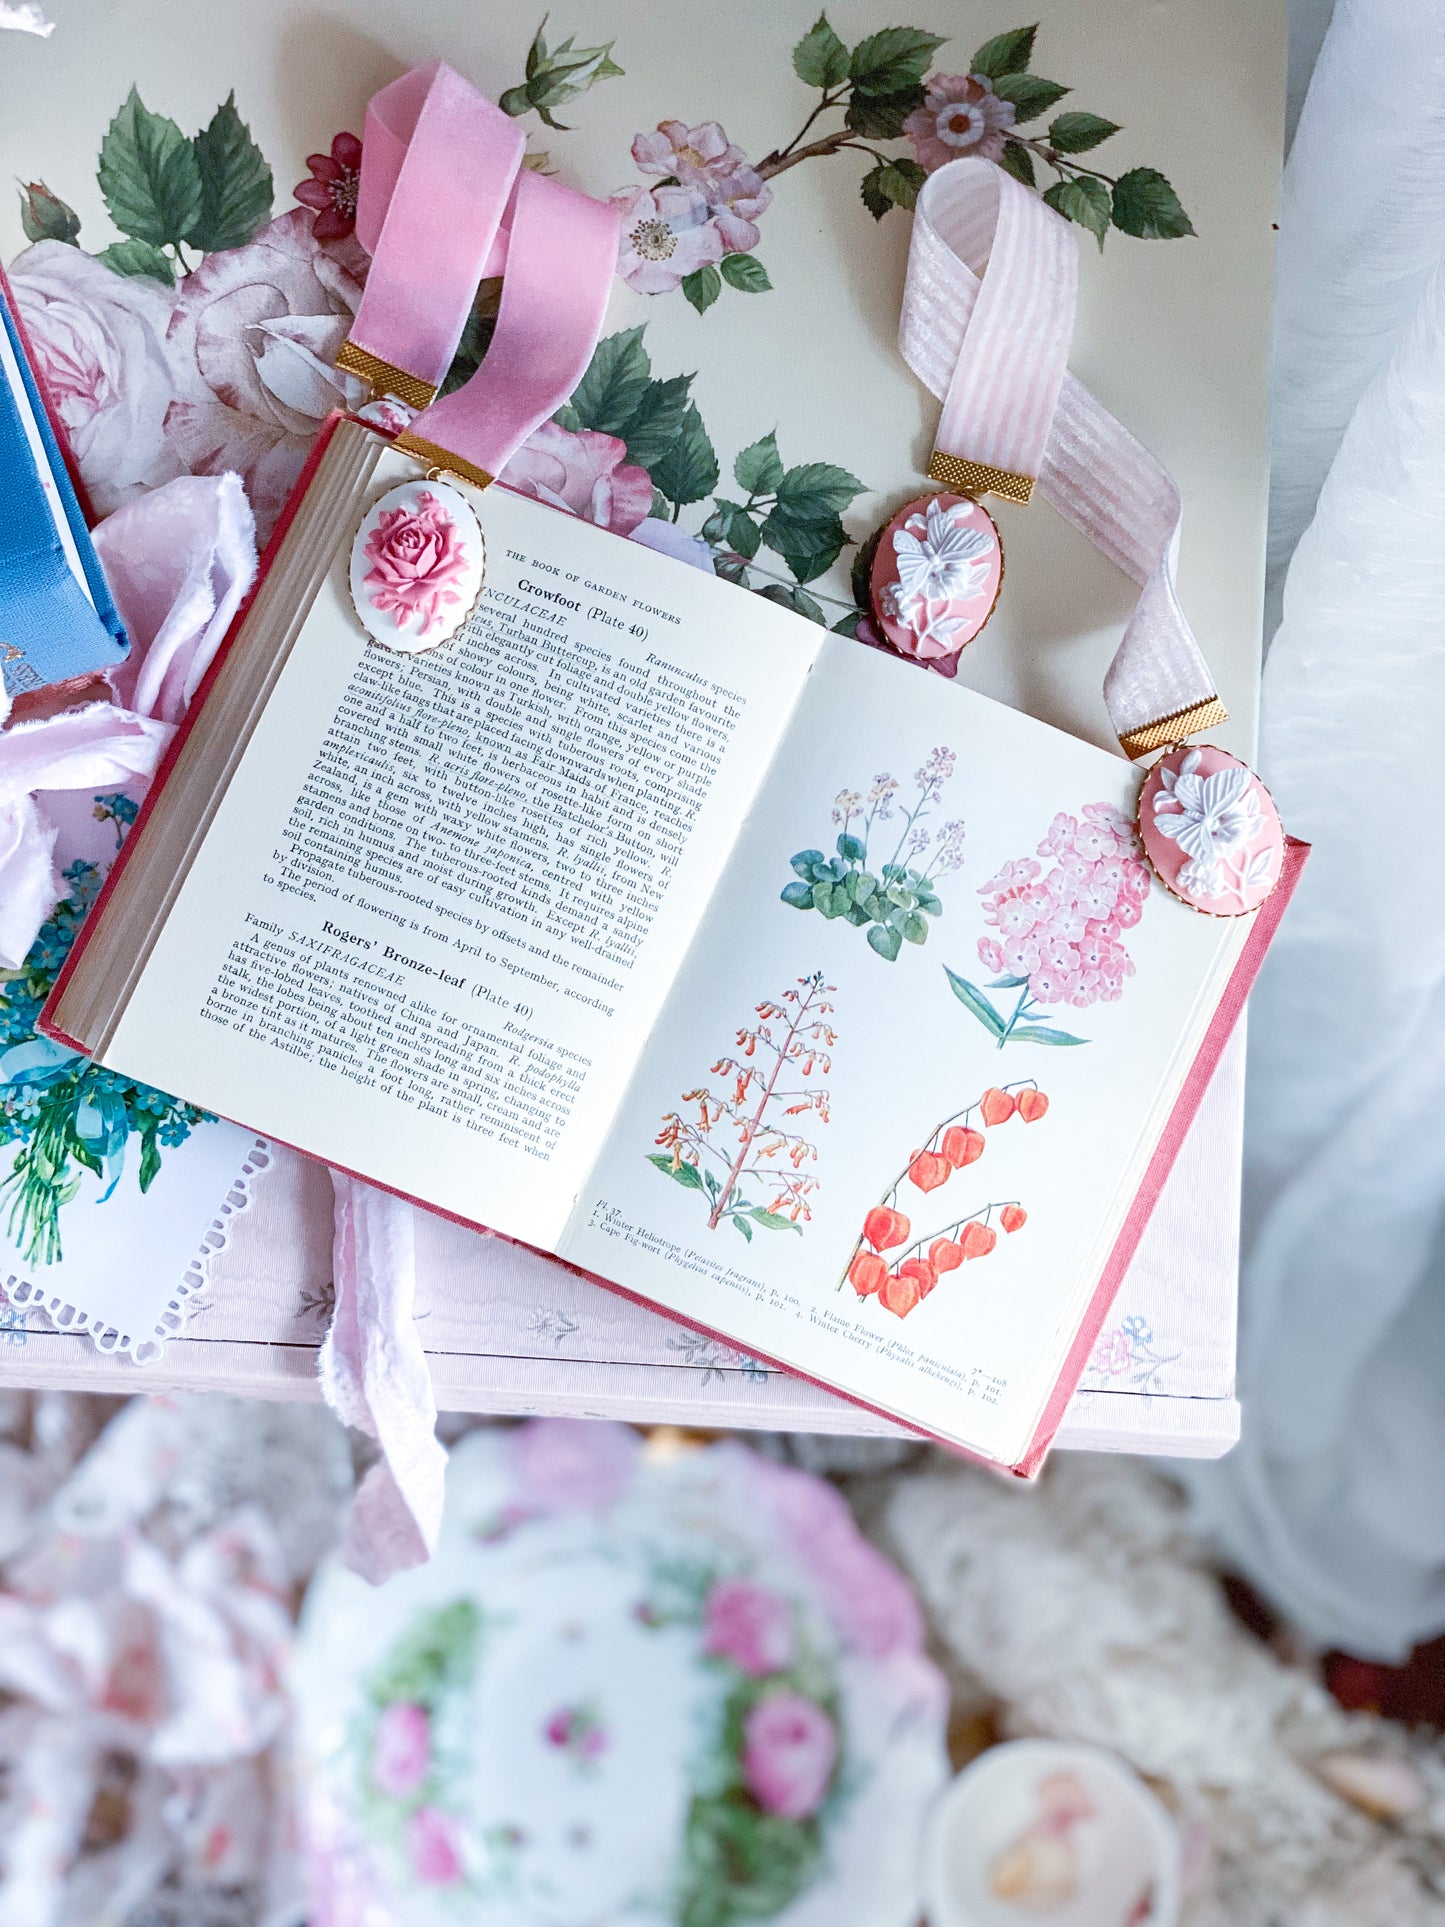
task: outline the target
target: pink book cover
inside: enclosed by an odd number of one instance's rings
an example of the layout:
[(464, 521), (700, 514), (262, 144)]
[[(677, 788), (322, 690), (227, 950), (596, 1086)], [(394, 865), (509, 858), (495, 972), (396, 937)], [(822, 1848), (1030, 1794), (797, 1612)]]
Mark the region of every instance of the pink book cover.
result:
[[(1259, 913), (1149, 1162), (1145, 1177), (1100, 1276), (1082, 1323), (1026, 1453), (1008, 1470), (1031, 1478), (1041, 1466), (1156, 1202), (1293, 891), (1307, 853), (1306, 846), (1290, 840), (1280, 885)], [(194, 726), (250, 607), (247, 601), (167, 754), (134, 830), (116, 862), (99, 901), (78, 938), (39, 1026), (46, 1034), (79, 1049), (48, 1014), (76, 970), (130, 856), (143, 838), (146, 821), (184, 740)], [(710, 1338), (746, 1343), (748, 1350), (766, 1363), (835, 1392), (866, 1410), (894, 1419), (927, 1436), (938, 1436), (888, 1409), (785, 1361), (773, 1359), (755, 1344), (661, 1305), (649, 1296), (578, 1264), (569, 1267), (624, 1297), (645, 1305)], [(326, 424), (263, 558), (262, 577), (272, 561), (341, 415)], [(412, 1201), (460, 1225), (485, 1230), (489, 1227), (418, 1198)], [(939, 1438), (951, 1450), (962, 1450), (955, 1442)], [(353, 1173), (375, 1183), (366, 1172)]]

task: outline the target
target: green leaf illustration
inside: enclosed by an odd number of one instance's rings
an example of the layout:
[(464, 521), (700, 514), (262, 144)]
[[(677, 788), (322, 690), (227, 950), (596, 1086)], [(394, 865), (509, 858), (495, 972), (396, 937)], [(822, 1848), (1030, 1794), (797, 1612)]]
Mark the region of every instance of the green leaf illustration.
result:
[(819, 19), (793, 50), (793, 65), (798, 77), (808, 86), (826, 90), (840, 85), (849, 75), (849, 57), (847, 48), (829, 23), (825, 13), (820, 13)]
[(777, 448), (775, 430), (744, 449), (736, 458), (733, 469), (735, 480), (749, 495), (773, 494), (777, 490), (783, 479), (784, 472)]
[(571, 131), (553, 117), (552, 109), (580, 96), (600, 80), (622, 76), (623, 70), (610, 58), (613, 42), (594, 48), (575, 48), (571, 35), (554, 50), (549, 50), (544, 38), (545, 18), (527, 53), (524, 85), (506, 90), (498, 101), (503, 111), (515, 118), (534, 107), (545, 124), (559, 131)]
[(1115, 227), (1138, 238), (1178, 238), (1196, 233), (1172, 186), (1163, 174), (1153, 168), (1141, 167), (1129, 171), (1119, 178), (1113, 189), (1112, 218)]
[(902, 936), (907, 941), (916, 945), (920, 945), (926, 942), (929, 932), (928, 920), (920, 911), (915, 910), (908, 913), (903, 919), (900, 926)]
[(1018, 141), (1010, 139), (1005, 141), (1000, 161), (1002, 167), (1025, 185), (1031, 187), (1036, 186), (1036, 175), (1032, 154)]
[(864, 485), (848, 471), (835, 464), (817, 462), (800, 465), (788, 470), (776, 489), (779, 505), (796, 514), (842, 512), (862, 490)]
[(617, 431), (626, 444), (628, 460), (650, 471), (663, 455), (680, 429), (687, 412), (692, 376), (683, 375), (661, 380), (652, 380), (647, 384), (637, 405)]
[(202, 205), (202, 180), (196, 152), (174, 121), (149, 112), (134, 86), (108, 128), (100, 150), (98, 179), (109, 213), (122, 233), (157, 247), (180, 243), (199, 219)]
[(850, 58), (849, 71), (856, 91), (872, 95), (889, 95), (922, 81), (934, 52), (944, 44), (946, 38), (908, 27), (892, 27), (869, 36), (854, 49)]
[(879, 219), (892, 206), (900, 206), (910, 210), (916, 205), (917, 195), (927, 177), (926, 172), (920, 164), (904, 156), (893, 161), (876, 165), (860, 182), (860, 193), (870, 213)]
[[(866, 857), (866, 846), (860, 838), (843, 832), (836, 840), (837, 854), (849, 862), (862, 863)], [(859, 881), (865, 873), (859, 872)]]
[(1041, 1025), (1018, 1025), (1009, 1034), (1009, 1041), (1026, 1041), (1049, 1045), (1074, 1046), (1085, 1044), (1090, 1040), (1050, 1027)]
[(1111, 206), (1109, 191), (1103, 182), (1087, 177), (1055, 182), (1043, 195), (1044, 201), (1067, 218), (1086, 228), (1095, 235), (1101, 249), (1110, 223)]
[(1053, 106), (1069, 92), (1069, 88), (1030, 73), (1012, 73), (997, 77), (993, 82), (994, 91), (1002, 98), (1012, 101), (1016, 110), (1016, 124), (1022, 124), (1033, 119)]
[(802, 877), (807, 879), (812, 877), (815, 866), (821, 866), (825, 860), (820, 850), (809, 849), (795, 854), (790, 861), (790, 866)]
[(762, 596), (826, 628), (826, 617), (820, 605), (799, 586), (770, 583), (761, 592)]
[(813, 907), (813, 886), (800, 881), (795, 881), (785, 886), (781, 893), (781, 900), (793, 907), (805, 910)]
[(855, 90), (845, 113), (845, 123), (850, 130), (870, 140), (900, 138), (905, 120), (925, 99), (925, 90), (920, 82), (888, 94), (873, 94)]
[(695, 405), (689, 403), (672, 443), (651, 471), (654, 484), (672, 503), (680, 506), (703, 499), (713, 490), (719, 478), (718, 459)]
[(1005, 1026), (1003, 1021), (993, 1007), (979, 990), (945, 965), (945, 973), (954, 994), (989, 1031), (997, 1041), (1002, 1038)]
[(702, 1180), (696, 1168), (690, 1164), (683, 1162), (674, 1167), (671, 1155), (663, 1153), (648, 1154), (647, 1161), (685, 1187), (698, 1190), (703, 1189)]
[(1026, 72), (1030, 63), (1037, 29), (1037, 24), (999, 34), (986, 42), (977, 50), (970, 65), (970, 72), (992, 80), (1004, 75)]
[(761, 539), (758, 525), (742, 506), (719, 497), (714, 512), (703, 525), (703, 534), (706, 539), (721, 543), (747, 560), (756, 555)]
[(753, 1235), (752, 1226), (742, 1214), (731, 1211), (728, 1215), (732, 1224), (744, 1237), (746, 1242), (751, 1242)]
[(717, 268), (711, 265), (705, 265), (682, 279), (681, 287), (685, 297), (700, 315), (717, 300), (721, 290), (722, 282)]
[(158, 1118), (154, 1126), (147, 1126), (142, 1133), (138, 1175), (139, 1190), (146, 1193), (161, 1167), (161, 1159), (156, 1136), (159, 1123)]
[(127, 276), (146, 276), (173, 286), (173, 269), (171, 259), (158, 248), (145, 241), (128, 239), (110, 245), (98, 254), (97, 259), (115, 272)]
[(868, 930), (866, 939), (870, 947), (888, 962), (896, 961), (901, 949), (902, 941), (901, 933), (890, 925), (875, 922)]
[(619, 437), (642, 403), (651, 379), (651, 362), (642, 344), (644, 329), (641, 325), (601, 339), (582, 379), (570, 400), (578, 426)]
[(247, 244), (270, 216), (273, 196), (273, 174), (236, 110), (233, 91), (206, 127), (191, 141), (202, 186), (198, 217), (182, 236), (186, 242), (207, 252), (231, 249)]
[(1120, 130), (1119, 124), (1087, 112), (1068, 112), (1057, 117), (1049, 126), (1048, 139), (1054, 149), (1063, 154), (1087, 152)]
[(745, 253), (725, 254), (720, 264), (720, 271), (723, 279), (730, 286), (741, 291), (751, 293), (771, 290), (772, 284), (764, 266), (754, 256)]
[(802, 1227), (792, 1219), (782, 1214), (773, 1212), (760, 1207), (752, 1207), (748, 1214), (752, 1221), (766, 1228), (792, 1231), (801, 1235)]
[(20, 193), (21, 224), (27, 240), (33, 243), (48, 239), (76, 245), (80, 229), (80, 219), (73, 209), (42, 182), (32, 182), (21, 186)]

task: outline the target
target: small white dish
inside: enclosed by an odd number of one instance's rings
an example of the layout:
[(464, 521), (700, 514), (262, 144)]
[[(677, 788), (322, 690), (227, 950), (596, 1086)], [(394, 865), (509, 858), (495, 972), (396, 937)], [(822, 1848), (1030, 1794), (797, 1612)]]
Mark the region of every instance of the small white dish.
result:
[(1181, 1903), (1181, 1853), (1178, 1829), (1161, 1802), (1126, 1765), (1104, 1750), (1065, 1741), (1023, 1740), (991, 1747), (956, 1777), (933, 1808), (924, 1841), (923, 1886), (929, 1927), (1170, 1927), (1177, 1927)]

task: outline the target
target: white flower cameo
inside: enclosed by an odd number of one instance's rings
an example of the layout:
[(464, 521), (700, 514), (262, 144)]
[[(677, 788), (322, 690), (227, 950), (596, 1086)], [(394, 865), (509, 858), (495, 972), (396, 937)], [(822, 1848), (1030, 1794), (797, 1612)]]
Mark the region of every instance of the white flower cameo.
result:
[(930, 601), (965, 601), (977, 597), (987, 580), (992, 543), (987, 533), (964, 524), (960, 512), (967, 513), (968, 503), (944, 509), (936, 497), (927, 504), (926, 515), (914, 514), (893, 535), (898, 570), (897, 604), (900, 617), (911, 624)]
[[(1179, 872), (1178, 887), (1186, 893), (1209, 898), (1222, 896), (1229, 889), (1263, 880), (1254, 873), (1274, 860), (1272, 850), (1257, 854), (1247, 877), (1241, 874), (1248, 845), (1260, 831), (1262, 820), (1258, 787), (1252, 773), (1242, 765), (1221, 769), (1207, 776), (1199, 776), (1200, 750), (1190, 750), (1177, 771), (1165, 766), (1153, 802), (1156, 829), (1191, 858)], [(1233, 873), (1227, 880), (1221, 877), (1221, 866), (1227, 863)]]

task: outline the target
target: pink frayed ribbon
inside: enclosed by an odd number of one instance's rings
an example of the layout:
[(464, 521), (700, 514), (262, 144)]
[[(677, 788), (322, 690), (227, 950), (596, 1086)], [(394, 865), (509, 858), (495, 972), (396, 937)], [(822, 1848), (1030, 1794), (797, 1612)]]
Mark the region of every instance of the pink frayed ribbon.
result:
[(37, 721), (16, 723), (0, 734), (0, 966), (18, 969), (62, 892), (52, 859), (57, 830), (46, 818), (33, 792), (116, 788), (139, 776), (151, 775), (173, 731), (168, 725), (100, 702)]
[(0, 731), (0, 966), (18, 968), (62, 893), (52, 854), (57, 830), (46, 809), (45, 793), (119, 787), (150, 777), (257, 571), (253, 525), (242, 487), (234, 475), (179, 479), (119, 511), (95, 531), (96, 548), (132, 641), (132, 657), (115, 671), (110, 685), (129, 707), (102, 700), (33, 721), (19, 721)]
[(373, 1584), (429, 1559), (436, 1546), (442, 1515), (446, 1453), (435, 1435), (436, 1409), (427, 1362), (413, 1319), (415, 1280), (413, 1206), (348, 1175), (333, 1170), (335, 1309), (318, 1364), (326, 1401), (344, 1422), (377, 1441), (383, 1457), (369, 1469), (357, 1493), (341, 1551), (344, 1562)]

